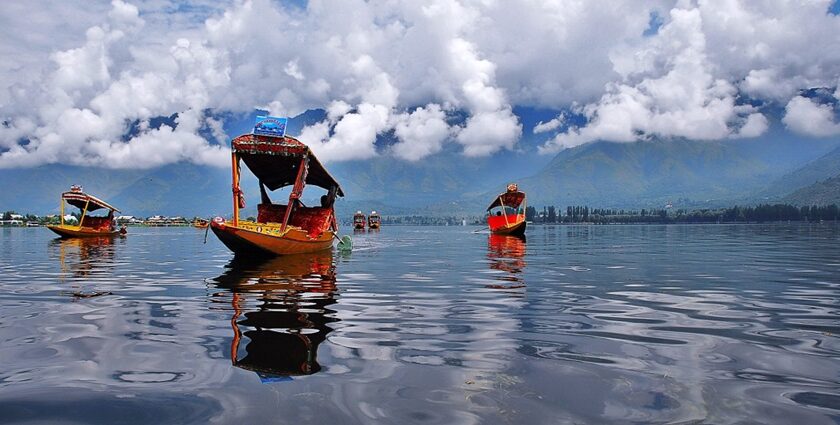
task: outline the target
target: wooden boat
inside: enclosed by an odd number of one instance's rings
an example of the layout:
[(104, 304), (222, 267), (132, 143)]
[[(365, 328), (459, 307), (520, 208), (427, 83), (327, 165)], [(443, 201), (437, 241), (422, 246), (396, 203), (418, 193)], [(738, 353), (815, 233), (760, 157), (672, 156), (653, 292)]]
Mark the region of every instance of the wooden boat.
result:
[(209, 225), (209, 221), (204, 219), (198, 218), (193, 221), (192, 225), (197, 228), (202, 229), (206, 229)]
[(379, 229), (381, 225), (381, 218), (379, 214), (375, 211), (372, 211), (370, 215), (368, 217), (368, 227), (371, 229)]
[[(286, 255), (320, 251), (330, 249), (338, 229), (333, 206), (336, 196), (344, 196), (340, 186), (317, 159), (307, 145), (289, 136), (280, 137), (246, 134), (232, 140), (233, 218), (228, 222), (220, 217), (215, 217), (210, 226), (216, 236), (233, 252), (239, 254)], [(257, 221), (239, 220), (239, 210), (245, 207), (245, 200), (239, 185), (241, 160), (258, 179), (261, 193), (261, 202), (257, 207)], [(323, 188), (328, 192), (321, 197), (321, 206), (308, 207), (300, 200), (306, 184)], [(266, 189), (272, 191), (292, 185), (287, 205), (272, 203)]]
[(365, 229), (366, 222), (366, 218), (364, 214), (360, 211), (358, 211), (354, 214), (353, 219), (353, 225), (355, 230), (361, 230)]
[(489, 213), (487, 220), (490, 232), (494, 234), (515, 235), (524, 235), (526, 227), (525, 213), (526, 197), (525, 193), (519, 191), (517, 185), (512, 183), (507, 186), (507, 190), (496, 198), (487, 209)]
[[(73, 185), (70, 191), (62, 193), (60, 207), (61, 222), (57, 225), (47, 225), (48, 228), (63, 238), (78, 237), (107, 237), (116, 236), (120, 234), (115, 225), (114, 218), (114, 213), (120, 211), (102, 200), (91, 195), (84, 193), (81, 186)], [(82, 211), (78, 224), (70, 224), (65, 221), (65, 203), (75, 207)], [(101, 209), (108, 210), (107, 216), (92, 216), (88, 214)]]

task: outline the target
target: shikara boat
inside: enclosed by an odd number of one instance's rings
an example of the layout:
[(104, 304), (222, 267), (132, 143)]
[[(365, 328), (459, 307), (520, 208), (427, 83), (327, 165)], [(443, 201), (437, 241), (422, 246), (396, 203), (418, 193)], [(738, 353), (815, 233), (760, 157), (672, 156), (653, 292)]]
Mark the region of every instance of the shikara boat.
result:
[[(91, 195), (84, 193), (81, 186), (73, 185), (70, 191), (61, 194), (60, 212), (61, 220), (60, 224), (46, 226), (63, 238), (76, 237), (107, 237), (116, 236), (121, 233), (116, 228), (114, 220), (114, 213), (120, 211), (102, 200)], [(77, 224), (72, 224), (65, 222), (65, 203), (77, 208), (82, 212)], [(89, 213), (98, 210), (108, 210), (107, 216), (90, 216)]]
[(198, 218), (193, 221), (192, 225), (197, 228), (202, 229), (206, 229), (209, 225), (209, 221), (204, 219)]
[(489, 213), (487, 220), (490, 232), (494, 234), (511, 235), (524, 235), (526, 227), (525, 213), (526, 197), (525, 193), (519, 191), (517, 184), (509, 184), (506, 191), (498, 196), (490, 205), (487, 209)]
[[(249, 255), (286, 255), (320, 251), (330, 249), (338, 229), (333, 206), (336, 196), (344, 196), (340, 186), (317, 159), (308, 146), (292, 137), (245, 134), (232, 140), (233, 216), (231, 222), (217, 216), (209, 225), (216, 236), (234, 253)], [(245, 201), (240, 186), (240, 160), (258, 178), (262, 201), (257, 207), (256, 221), (239, 220), (240, 209), (245, 207)], [(320, 197), (320, 206), (311, 207), (304, 205), (301, 199), (306, 184), (326, 189), (328, 193)], [(272, 203), (267, 192), (291, 186), (287, 205)]]
[(381, 218), (379, 214), (375, 211), (372, 211), (370, 215), (368, 217), (368, 227), (371, 229), (379, 229), (381, 225)]
[(353, 225), (355, 230), (361, 230), (365, 229), (366, 222), (366, 218), (364, 214), (360, 211), (358, 211), (354, 214), (353, 219)]

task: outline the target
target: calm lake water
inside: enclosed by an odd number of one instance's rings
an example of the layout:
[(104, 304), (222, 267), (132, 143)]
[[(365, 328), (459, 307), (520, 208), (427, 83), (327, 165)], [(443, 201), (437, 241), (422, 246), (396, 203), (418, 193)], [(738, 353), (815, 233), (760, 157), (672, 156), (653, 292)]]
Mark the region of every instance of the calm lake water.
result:
[(0, 423), (120, 423), (511, 424), (696, 422), (719, 423), (838, 424), (840, 413), (840, 225), (776, 224), (770, 225), (632, 226), (532, 226), (525, 241), (476, 233), (477, 227), (386, 227), (377, 233), (354, 234), (355, 248), (350, 255), (328, 253), (256, 263), (237, 260), (212, 236), (194, 228), (131, 228), (127, 238), (110, 241), (57, 239), (45, 228), (0, 228)]

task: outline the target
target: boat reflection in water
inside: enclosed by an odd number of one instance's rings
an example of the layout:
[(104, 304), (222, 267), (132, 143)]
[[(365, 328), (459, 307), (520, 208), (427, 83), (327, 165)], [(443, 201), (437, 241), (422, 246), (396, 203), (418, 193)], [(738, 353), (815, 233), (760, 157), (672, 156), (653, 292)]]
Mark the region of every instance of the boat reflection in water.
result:
[(61, 269), (61, 280), (82, 283), (90, 281), (90, 277), (103, 275), (111, 273), (114, 267), (114, 237), (89, 237), (87, 238), (57, 238), (50, 241), (50, 246), (58, 249), (58, 262)]
[(488, 240), (488, 252), (487, 257), (490, 262), (490, 269), (506, 272), (498, 278), (506, 283), (505, 284), (493, 285), (487, 285), (487, 287), (503, 289), (521, 288), (526, 286), (524, 281), (520, 275), (526, 266), (526, 262), (524, 258), (526, 250), (526, 240), (524, 235), (518, 236), (496, 234), (490, 233)]
[[(332, 250), (314, 253), (282, 256), (257, 262), (236, 257), (228, 264), (228, 271), (211, 282), (217, 286), (231, 292), (216, 294), (225, 297), (229, 296), (233, 311), (231, 322), (233, 337), (231, 348), (231, 360), (233, 365), (257, 373), (263, 382), (273, 382), (289, 380), (291, 376), (313, 374), (322, 369), (317, 360), (318, 346), (332, 329), (328, 324), (339, 320), (332, 315), (336, 312), (327, 308), (336, 303), (337, 289)], [(245, 342), (243, 357), (240, 347)]]

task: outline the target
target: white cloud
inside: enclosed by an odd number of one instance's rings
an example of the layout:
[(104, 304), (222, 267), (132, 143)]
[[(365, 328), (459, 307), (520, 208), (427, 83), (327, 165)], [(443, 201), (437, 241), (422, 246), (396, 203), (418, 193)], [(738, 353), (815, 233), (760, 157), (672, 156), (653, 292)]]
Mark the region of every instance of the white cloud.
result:
[(565, 114), (561, 113), (561, 114), (554, 118), (546, 122), (541, 121), (534, 127), (533, 132), (534, 134), (538, 134), (555, 130), (561, 126), (565, 121)]
[[(794, 130), (833, 135), (830, 119), (806, 125), (797, 114), (815, 117), (822, 107), (795, 100), (802, 88), (836, 86), (840, 62), (840, 18), (826, 13), (829, 0), (807, 2), (697, 1), (668, 0), (611, 2), (610, 7), (594, 7), (587, 1), (510, 1), (464, 0), (398, 3), (388, 0), (308, 1), (305, 10), (268, 0), (190, 1), (190, 8), (175, 0), (114, 0), (108, 3), (69, 0), (56, 4), (34, 0), (23, 6), (12, 2), (0, 11), (0, 75), (0, 167), (62, 162), (127, 167), (148, 166), (164, 160), (131, 160), (125, 155), (148, 151), (153, 136), (184, 147), (156, 146), (172, 160), (217, 163), (224, 156), (215, 143), (199, 143), (198, 130), (209, 124), (203, 111), (247, 113), (260, 106), (273, 114), (292, 116), (312, 108), (326, 108), (328, 119), (303, 130), (321, 152), (338, 160), (388, 154), (414, 161), (440, 151), (446, 143), (456, 143), (468, 157), (515, 149), (522, 130), (513, 105), (566, 110), (571, 106), (590, 121), (567, 131), (558, 118), (538, 125), (534, 132), (565, 130), (541, 148), (545, 153), (599, 139), (628, 142), (651, 137), (707, 139), (758, 137), (770, 126), (762, 109), (744, 105), (745, 97), (789, 106), (785, 124)], [(127, 123), (173, 114), (194, 116), (200, 126), (181, 125), (174, 131), (144, 129), (124, 143)], [(376, 136), (394, 130), (400, 143), (377, 153)], [(657, 35), (644, 36), (652, 10), (664, 19)], [(446, 124), (446, 113), (467, 112), (466, 121), (454, 128)], [(34, 26), (18, 18), (24, 14), (39, 24)], [(102, 149), (114, 149), (121, 154), (107, 155)]]
[(431, 104), (425, 107), (418, 108), (409, 114), (405, 113), (396, 117), (395, 134), (400, 141), (391, 148), (395, 156), (409, 161), (416, 161), (441, 151), (444, 141), (451, 136), (452, 131), (446, 121), (446, 115), (438, 104)]
[(818, 104), (807, 98), (801, 96), (797, 96), (790, 100), (786, 106), (783, 122), (787, 127), (794, 131), (804, 134), (816, 137), (837, 135), (840, 134), (840, 125), (835, 118), (835, 114), (833, 109), (830, 105)]
[(630, 142), (653, 137), (671, 138), (678, 137), (699, 140), (715, 140), (731, 137), (756, 137), (767, 129), (766, 118), (752, 107), (736, 104), (737, 89), (730, 81), (715, 77), (715, 65), (708, 60), (706, 38), (702, 30), (702, 13), (696, 9), (671, 9), (669, 22), (661, 28), (657, 35), (629, 49), (621, 48), (612, 54), (626, 82), (609, 84), (606, 92), (599, 101), (588, 105), (581, 110), (588, 120), (586, 125), (561, 132), (540, 148), (547, 153), (598, 140)]
[(763, 114), (757, 113), (752, 113), (746, 117), (746, 118), (742, 125), (733, 136), (737, 138), (750, 138), (757, 137), (765, 133), (769, 126), (768, 120)]

